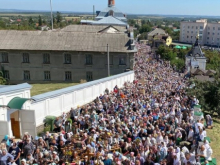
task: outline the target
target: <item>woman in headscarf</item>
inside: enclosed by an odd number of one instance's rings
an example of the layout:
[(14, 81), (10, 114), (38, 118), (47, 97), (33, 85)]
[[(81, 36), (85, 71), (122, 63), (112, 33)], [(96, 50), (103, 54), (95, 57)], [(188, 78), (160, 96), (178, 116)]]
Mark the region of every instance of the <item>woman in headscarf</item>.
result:
[(9, 148), (9, 152), (14, 158), (14, 162), (18, 165), (20, 165), (20, 159), (19, 161), (21, 151), (19, 147), (18, 147), (16, 142), (13, 142), (12, 146)]
[(1, 143), (5, 143), (7, 148), (7, 151), (11, 145), (11, 142), (8, 135), (5, 135), (5, 136)]
[(12, 161), (13, 163), (14, 158), (9, 152), (8, 154), (6, 149), (3, 149), (1, 154), (0, 155), (0, 165), (11, 165)]

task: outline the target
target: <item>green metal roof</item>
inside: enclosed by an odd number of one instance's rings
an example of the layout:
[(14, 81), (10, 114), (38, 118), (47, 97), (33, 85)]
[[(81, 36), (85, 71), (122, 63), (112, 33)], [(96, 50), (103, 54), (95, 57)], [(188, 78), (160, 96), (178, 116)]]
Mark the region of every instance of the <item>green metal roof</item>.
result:
[(16, 97), (11, 100), (10, 101), (7, 106), (12, 109), (19, 109), (20, 110), (25, 102), (28, 100), (31, 100), (28, 98), (24, 98)]

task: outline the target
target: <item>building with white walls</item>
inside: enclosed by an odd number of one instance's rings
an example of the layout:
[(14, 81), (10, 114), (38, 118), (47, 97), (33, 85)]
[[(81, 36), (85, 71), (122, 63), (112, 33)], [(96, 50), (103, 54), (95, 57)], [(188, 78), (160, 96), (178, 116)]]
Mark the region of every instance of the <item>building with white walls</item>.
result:
[(208, 19), (200, 19), (202, 20), (190, 21), (182, 21), (180, 27), (180, 42), (190, 43), (191, 44), (195, 43), (196, 39), (195, 35), (196, 36), (199, 32), (199, 43), (202, 45), (216, 46), (220, 46), (220, 22), (214, 22), (210, 23), (206, 20)]
[(99, 95), (104, 93), (105, 89), (108, 88), (111, 92), (116, 85), (120, 88), (124, 85), (125, 82), (133, 82), (134, 78), (134, 71), (128, 72), (105, 78), (82, 84), (53, 91), (31, 97), (30, 94), (31, 85), (26, 83), (17, 85), (7, 86), (0, 86), (0, 137), (1, 140), (7, 133), (10, 136), (14, 136), (18, 138), (22, 137), (25, 132), (29, 132), (34, 137), (38, 132), (42, 131), (43, 125), (44, 120), (46, 116), (61, 116), (63, 112), (69, 112), (71, 107), (76, 108), (78, 105), (81, 106), (90, 102), (94, 100)]
[(24, 84), (14, 85), (6, 85), (8, 86), (1, 85), (0, 88), (0, 139), (1, 139), (7, 134), (10, 136), (20, 137), (22, 135), (26, 132), (30, 132), (31, 134), (35, 135), (35, 127), (36, 129), (35, 122), (35, 111), (31, 109), (31, 101), (30, 90), (32, 86), (26, 83), (22, 83)]

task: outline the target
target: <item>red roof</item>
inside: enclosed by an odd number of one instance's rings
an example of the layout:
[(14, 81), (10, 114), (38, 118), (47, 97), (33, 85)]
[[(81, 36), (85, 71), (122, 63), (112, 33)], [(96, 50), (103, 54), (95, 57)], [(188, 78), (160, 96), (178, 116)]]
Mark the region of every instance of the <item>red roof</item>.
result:
[(17, 19), (17, 22), (21, 22), (21, 19)]

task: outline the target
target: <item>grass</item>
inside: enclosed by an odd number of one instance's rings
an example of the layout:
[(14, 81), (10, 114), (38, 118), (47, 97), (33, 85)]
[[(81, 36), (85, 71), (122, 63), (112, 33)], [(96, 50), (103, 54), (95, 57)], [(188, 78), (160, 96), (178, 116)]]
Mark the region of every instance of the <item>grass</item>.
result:
[(210, 145), (213, 151), (213, 153), (212, 158), (216, 158), (217, 162), (217, 164), (220, 164), (220, 119), (216, 119), (215, 117), (214, 122), (214, 128), (212, 129), (207, 129), (207, 136), (210, 137), (211, 141)]
[(32, 86), (31, 92), (31, 96), (33, 96), (47, 92), (48, 92), (64, 88), (80, 84), (78, 83), (53, 83), (49, 84), (31, 84)]

